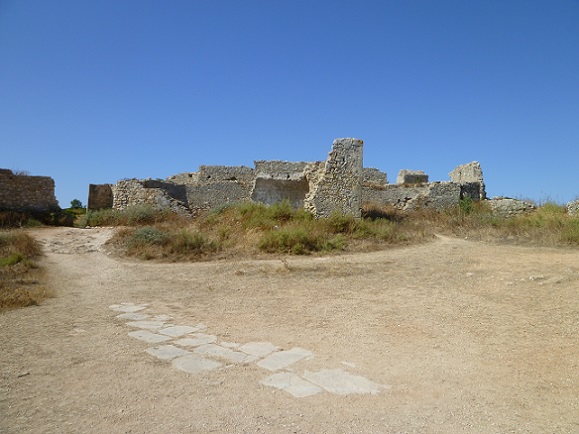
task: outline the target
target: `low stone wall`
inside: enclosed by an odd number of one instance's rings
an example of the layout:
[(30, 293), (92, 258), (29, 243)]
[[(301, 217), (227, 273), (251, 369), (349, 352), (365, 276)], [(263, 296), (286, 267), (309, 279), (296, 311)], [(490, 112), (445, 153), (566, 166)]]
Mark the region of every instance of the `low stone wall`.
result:
[(534, 211), (537, 207), (532, 202), (509, 198), (501, 197), (495, 197), (488, 201), (493, 214), (499, 217), (512, 217)]
[(48, 212), (59, 210), (60, 208), (55, 196), (55, 184), (53, 179), (49, 177), (41, 176), (18, 175), (7, 169), (0, 169), (0, 210), (21, 211)]
[[(166, 183), (146, 180), (131, 179), (119, 181), (111, 187), (113, 195), (113, 208), (121, 210), (136, 205), (148, 205), (158, 209), (169, 209), (177, 213), (185, 215), (191, 215), (191, 211), (187, 205), (169, 194), (169, 192), (165, 189)], [(181, 190), (186, 190), (184, 186), (171, 185), (174, 191)], [(178, 196), (184, 195), (184, 193), (179, 192)]]
[(458, 205), (460, 197), (460, 185), (450, 182), (434, 182), (432, 183), (415, 185), (411, 184), (405, 185), (387, 185), (381, 188), (370, 188), (366, 187), (364, 190), (364, 203), (380, 205), (388, 205), (404, 211), (411, 211), (423, 208), (429, 208), (439, 210)]

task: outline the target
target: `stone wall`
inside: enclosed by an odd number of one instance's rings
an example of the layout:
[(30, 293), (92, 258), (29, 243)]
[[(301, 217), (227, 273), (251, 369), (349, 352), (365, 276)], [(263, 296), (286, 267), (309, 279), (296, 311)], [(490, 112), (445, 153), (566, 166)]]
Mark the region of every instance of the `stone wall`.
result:
[(111, 187), (114, 207), (118, 209), (137, 204), (146, 203), (159, 207), (168, 206), (181, 211), (194, 212), (211, 209), (231, 203), (251, 200), (267, 204), (288, 200), (296, 208), (303, 207), (318, 216), (328, 216), (334, 211), (359, 217), (363, 203), (378, 205), (391, 205), (403, 210), (414, 210), (420, 208), (431, 208), (439, 210), (457, 205), (460, 199), (468, 196), (476, 200), (486, 197), (480, 164), (475, 162), (457, 167), (451, 174), (451, 182), (428, 182), (428, 176), (422, 171), (401, 170), (397, 179), (398, 184), (388, 184), (386, 173), (374, 168), (363, 168), (363, 141), (356, 139), (335, 139), (327, 160), (319, 162), (255, 161), (255, 167), (235, 166), (200, 166), (198, 172), (183, 173), (169, 177), (165, 181), (153, 180), (135, 180), (121, 181)]
[(0, 210), (23, 211), (48, 212), (59, 210), (60, 208), (55, 196), (55, 184), (53, 178), (42, 176), (31, 176), (14, 174), (11, 170), (5, 169), (0, 169)]
[(429, 180), (428, 175), (421, 170), (415, 170), (401, 169), (397, 177), (397, 184), (421, 184), (428, 183)]
[(456, 167), (453, 171), (449, 173), (450, 179), (451, 181), (462, 185), (461, 194), (461, 199), (467, 196), (474, 200), (482, 200), (486, 199), (486, 193), (482, 169), (480, 165), (477, 161), (473, 161), (473, 162)]
[(434, 183), (420, 184), (387, 185), (380, 188), (368, 188), (364, 189), (364, 203), (378, 205), (388, 205), (404, 211), (411, 211), (423, 208), (430, 208), (441, 210), (458, 204), (460, 196), (460, 185), (450, 182), (432, 182)]
[(300, 162), (274, 161), (266, 161), (260, 160), (255, 162), (255, 178), (252, 189), (250, 200), (267, 204), (273, 204), (287, 199), (295, 209), (300, 208), (304, 206), (304, 201), (311, 188), (310, 181), (308, 175), (311, 171), (312, 163)]
[(363, 148), (363, 141), (358, 139), (346, 138), (335, 140), (328, 158), (314, 186), (310, 191), (304, 201), (304, 208), (319, 217), (326, 217), (335, 212), (339, 212), (345, 215), (351, 215), (355, 217), (361, 217), (362, 196)]
[(94, 184), (89, 184), (89, 190), (87, 206), (87, 210), (96, 210), (112, 208), (113, 206), (113, 195), (112, 186), (109, 184), (102, 184), (98, 185)]
[(567, 212), (572, 216), (579, 216), (579, 200), (574, 200), (576, 201), (571, 201), (568, 203), (567, 204)]
[(172, 184), (170, 188), (166, 190), (167, 183), (163, 182), (147, 180), (129, 179), (131, 180), (121, 180), (111, 187), (113, 195), (113, 208), (118, 210), (137, 205), (149, 205), (157, 209), (169, 209), (174, 212), (185, 215), (192, 215), (188, 205), (177, 198), (170, 195), (170, 192), (177, 192), (176, 197), (186, 197), (185, 190), (185, 186), (180, 186)]
[(528, 213), (534, 211), (536, 207), (533, 202), (503, 197), (495, 197), (488, 201), (494, 216), (495, 215), (501, 217), (511, 217)]

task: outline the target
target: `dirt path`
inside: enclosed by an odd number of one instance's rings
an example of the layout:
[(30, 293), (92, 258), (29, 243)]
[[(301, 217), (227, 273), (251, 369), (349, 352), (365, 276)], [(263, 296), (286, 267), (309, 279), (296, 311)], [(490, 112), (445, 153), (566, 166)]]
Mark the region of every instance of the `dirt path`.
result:
[[(342, 257), (184, 264), (160, 264), (120, 260), (107, 254), (102, 245), (110, 235), (110, 229), (85, 230), (62, 228), (35, 231), (46, 251), (45, 266), (57, 296), (41, 306), (0, 313), (0, 433), (204, 433), (208, 432), (327, 433), (432, 433), (579, 432), (579, 251), (498, 246), (447, 238), (425, 245)], [(206, 370), (190, 364), (201, 358), (220, 365)], [(283, 355), (299, 359), (285, 365), (274, 366)], [(237, 360), (240, 354), (249, 355), (257, 349), (274, 351)], [(168, 337), (163, 343), (146, 342), (149, 335)]]

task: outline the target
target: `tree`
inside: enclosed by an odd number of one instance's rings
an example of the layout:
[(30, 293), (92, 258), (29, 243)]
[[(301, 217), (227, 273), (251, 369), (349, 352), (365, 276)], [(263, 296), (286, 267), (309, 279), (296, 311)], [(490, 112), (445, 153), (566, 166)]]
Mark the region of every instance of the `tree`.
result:
[(84, 208), (84, 207), (81, 201), (77, 199), (73, 199), (70, 204), (72, 209), (77, 209)]

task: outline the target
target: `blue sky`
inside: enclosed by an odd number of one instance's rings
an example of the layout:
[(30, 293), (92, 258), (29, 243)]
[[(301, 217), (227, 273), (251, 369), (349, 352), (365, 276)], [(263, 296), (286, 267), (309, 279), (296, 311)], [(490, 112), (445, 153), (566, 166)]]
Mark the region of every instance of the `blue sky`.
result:
[(253, 160), (272, 159), (295, 161), (325, 160), (335, 137), (355, 137), (364, 140), (364, 165), (385, 171), (392, 183), (400, 169), (424, 170), (432, 180), (446, 180), (454, 166), (476, 160), (482, 164), (488, 194), (564, 203), (579, 196), (579, 2), (575, 0), (460, 0), (334, 1), (108, 0), (88, 1), (68, 0), (0, 0), (0, 167), (54, 177), (59, 204), (66, 208), (74, 197), (86, 202), (89, 183), (113, 183), (122, 178), (163, 178), (180, 172), (195, 171), (202, 164), (253, 166)]

